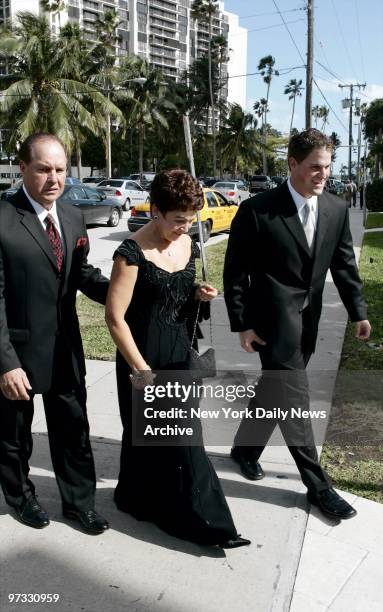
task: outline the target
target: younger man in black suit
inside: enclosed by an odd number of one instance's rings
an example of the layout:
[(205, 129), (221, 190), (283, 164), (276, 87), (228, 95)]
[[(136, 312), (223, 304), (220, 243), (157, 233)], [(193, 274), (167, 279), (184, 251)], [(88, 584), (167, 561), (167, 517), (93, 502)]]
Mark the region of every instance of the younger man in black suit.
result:
[(19, 154), (23, 185), (9, 203), (2, 200), (0, 208), (0, 481), (7, 503), (14, 508), (20, 520), (31, 527), (42, 528), (49, 524), (48, 515), (36, 500), (34, 483), (29, 479), (29, 461), (32, 451), (33, 396), (37, 393), (43, 394), (52, 461), (62, 500), (64, 516), (77, 520), (88, 533), (99, 534), (108, 529), (108, 522), (94, 511), (95, 474), (86, 409), (85, 363), (75, 306), (77, 290), (105, 305), (108, 283), (99, 270), (87, 263), (89, 244), (82, 212), (74, 207), (55, 202), (64, 191), (67, 160), (62, 142), (54, 135), (41, 133), (29, 137), (21, 146)]
[[(326, 275), (329, 269), (351, 320), (355, 323), (355, 336), (366, 341), (370, 334), (370, 325), (366, 317), (366, 307), (362, 294), (362, 287), (355, 261), (346, 202), (323, 190), (330, 171), (332, 142), (318, 130), (310, 129), (291, 137), (287, 156), (291, 175), (288, 181), (279, 187), (251, 198), (242, 203), (233, 221), (226, 256), (224, 274), (225, 298), (232, 331), (239, 332), (241, 347), (248, 352), (259, 351), (263, 372), (252, 407), (270, 408), (279, 406), (288, 410), (295, 406), (308, 407), (309, 401), (305, 368), (315, 347)], [(328, 476), (319, 463), (310, 423), (303, 419), (282, 421), (277, 418), (258, 420), (254, 418), (242, 422), (235, 439), (232, 456), (239, 464), (244, 475), (251, 480), (261, 479), (264, 474), (258, 460), (278, 421), (308, 491), (308, 499), (325, 513), (336, 518), (348, 518), (356, 514), (355, 510), (333, 490)]]

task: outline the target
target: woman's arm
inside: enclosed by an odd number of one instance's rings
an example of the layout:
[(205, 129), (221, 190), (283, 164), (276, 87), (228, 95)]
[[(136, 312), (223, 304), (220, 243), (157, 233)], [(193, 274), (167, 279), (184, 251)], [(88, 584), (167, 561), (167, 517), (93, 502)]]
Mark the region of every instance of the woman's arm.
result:
[(107, 298), (105, 313), (105, 319), (112, 337), (118, 349), (133, 371), (142, 371), (151, 369), (139, 351), (128, 325), (124, 318), (131, 301), (138, 273), (138, 266), (132, 265), (127, 265), (124, 257), (118, 256), (115, 261), (113, 266)]

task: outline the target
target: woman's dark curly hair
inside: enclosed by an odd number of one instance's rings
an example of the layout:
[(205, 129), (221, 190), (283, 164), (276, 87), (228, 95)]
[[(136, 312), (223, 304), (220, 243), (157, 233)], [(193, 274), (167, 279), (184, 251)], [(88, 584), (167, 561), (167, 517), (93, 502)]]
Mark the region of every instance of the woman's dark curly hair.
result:
[(203, 207), (203, 192), (199, 182), (186, 171), (181, 169), (172, 169), (158, 173), (155, 177), (151, 185), (150, 194), (151, 205), (155, 204), (161, 213), (165, 214), (170, 211), (177, 210), (185, 212), (189, 210), (197, 211)]

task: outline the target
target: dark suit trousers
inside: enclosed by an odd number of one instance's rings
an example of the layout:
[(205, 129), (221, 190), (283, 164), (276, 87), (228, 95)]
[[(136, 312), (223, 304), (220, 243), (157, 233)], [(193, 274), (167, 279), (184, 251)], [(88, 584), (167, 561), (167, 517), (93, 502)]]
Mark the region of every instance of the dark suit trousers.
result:
[[(89, 427), (86, 410), (86, 391), (85, 382), (81, 385), (65, 391), (52, 389), (43, 395), (43, 399), (45, 411), (52, 462), (64, 508), (82, 510), (94, 509), (95, 483), (95, 473), (93, 457), (89, 439)], [(0, 392), (0, 421), (1, 425), (0, 442), (0, 480), (7, 504), (14, 507), (18, 506), (35, 493), (35, 487), (29, 476), (29, 463), (33, 446), (31, 430), (34, 409), (33, 398), (29, 401), (8, 401)]]
[[(260, 356), (262, 367), (262, 375), (256, 388), (256, 396), (249, 402), (249, 409), (253, 411), (254, 418), (242, 420), (233, 443), (245, 457), (253, 461), (258, 460), (276, 426), (279, 425), (281, 432), (300, 473), (305, 486), (314, 493), (327, 489), (331, 486), (331, 480), (319, 463), (310, 419), (302, 418), (288, 418), (284, 420), (276, 418), (255, 418), (255, 408), (259, 407), (269, 410), (279, 407), (290, 412), (291, 407), (299, 407), (307, 411), (310, 403), (306, 367), (311, 355), (307, 334), (303, 326), (302, 345), (286, 362), (278, 362), (269, 355), (267, 349), (261, 349)], [(304, 311), (304, 322), (308, 313)]]

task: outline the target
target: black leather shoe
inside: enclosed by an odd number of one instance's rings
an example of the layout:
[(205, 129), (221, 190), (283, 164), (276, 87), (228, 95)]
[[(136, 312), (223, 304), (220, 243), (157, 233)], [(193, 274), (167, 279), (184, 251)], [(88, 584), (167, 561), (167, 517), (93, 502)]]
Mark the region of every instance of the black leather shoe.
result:
[(227, 549), (228, 549), (240, 547), (250, 545), (251, 541), (242, 537), (238, 536), (237, 538), (228, 540), (218, 545), (222, 548)]
[(244, 477), (250, 480), (259, 480), (263, 479), (265, 475), (263, 470), (259, 462), (254, 461), (250, 460), (243, 456), (238, 448), (234, 447), (231, 451), (230, 455), (233, 460), (237, 462), (239, 466)]
[(351, 518), (357, 514), (357, 511), (347, 502), (343, 498), (339, 496), (333, 488), (329, 488), (319, 493), (314, 493), (308, 490), (307, 497), (308, 501), (313, 505), (317, 506), (324, 514), (333, 518), (342, 519), (347, 519)]
[(77, 520), (82, 526), (87, 533), (94, 534), (101, 534), (109, 528), (108, 522), (94, 510), (83, 511), (67, 510), (63, 510), (64, 517)]
[(17, 516), (21, 522), (29, 526), (37, 529), (41, 529), (49, 525), (49, 518), (47, 513), (40, 505), (37, 501), (36, 497), (33, 496), (28, 499), (20, 506), (15, 508)]

